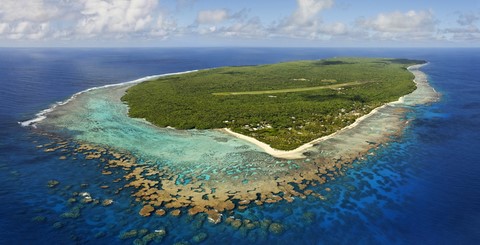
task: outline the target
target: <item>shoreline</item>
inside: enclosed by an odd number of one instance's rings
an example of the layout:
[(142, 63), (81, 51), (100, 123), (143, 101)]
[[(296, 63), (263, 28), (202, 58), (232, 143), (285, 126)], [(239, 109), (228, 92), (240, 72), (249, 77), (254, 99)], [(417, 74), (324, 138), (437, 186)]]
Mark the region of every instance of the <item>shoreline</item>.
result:
[(42, 121), (47, 118), (47, 114), (53, 111), (56, 107), (64, 105), (70, 102), (80, 95), (87, 92), (98, 89), (128, 85), (132, 85), (153, 79), (155, 79), (166, 76), (177, 75), (194, 72), (199, 70), (192, 70), (188, 71), (171, 73), (167, 73), (158, 75), (152, 75), (125, 82), (110, 84), (89, 88), (76, 93), (69, 97), (68, 99), (51, 104), (49, 108), (40, 111), (40, 112), (36, 113), (34, 118), (28, 120), (16, 122), (23, 127), (27, 127), (32, 126), (30, 127), (36, 128), (36, 124)]
[[(255, 145), (268, 154), (274, 157), (285, 159), (302, 159), (308, 157), (303, 154), (314, 145), (334, 137), (338, 134), (350, 129), (354, 128), (363, 121), (387, 106), (398, 104), (404, 104), (404, 97), (410, 94), (408, 94), (401, 97), (396, 101), (390, 102), (376, 108), (364, 115), (356, 119), (352, 124), (348, 125), (329, 135), (323, 136), (306, 143), (292, 150), (286, 151), (273, 148), (271, 146), (252, 137), (237, 133), (227, 128), (213, 129), (245, 141)], [(165, 76), (195, 72), (199, 70), (188, 71), (147, 76), (134, 80), (115, 84), (111, 84), (90, 88), (76, 93), (66, 100), (52, 104), (49, 108), (43, 110), (36, 114), (35, 113), (35, 118), (17, 123), (23, 127), (31, 127), (36, 128), (36, 124), (46, 119), (47, 115), (58, 107), (67, 104), (81, 94), (94, 90), (104, 88), (128, 85), (134, 85), (141, 82)], [(415, 80), (418, 78), (412, 70), (420, 72), (424, 75), (424, 73), (418, 70), (419, 68), (428, 64), (429, 63), (414, 65), (407, 67), (407, 70), (414, 74), (414, 78), (413, 80), (417, 87), (412, 93), (418, 89), (418, 82)], [(145, 120), (143, 120), (151, 125), (156, 126), (149, 122)], [(171, 127), (165, 127), (169, 128), (175, 129)]]
[[(267, 153), (274, 157), (285, 159), (298, 159), (307, 158), (304, 154), (307, 150), (313, 146), (318, 143), (329, 139), (344, 131), (351, 129), (355, 127), (363, 121), (371, 116), (375, 114), (381, 109), (387, 106), (399, 104), (404, 102), (404, 97), (410, 94), (405, 94), (407, 95), (402, 96), (396, 101), (390, 102), (383, 105), (374, 109), (370, 112), (356, 119), (354, 123), (350, 124), (331, 134), (315, 139), (300, 146), (295, 149), (287, 151), (281, 150), (276, 149), (271, 147), (271, 146), (252, 137), (237, 133), (228, 128), (224, 128), (220, 129), (220, 131), (251, 143), (257, 146)], [(424, 64), (413, 65), (406, 68), (414, 75), (413, 81), (417, 87), (412, 93), (418, 89), (418, 82), (416, 81), (417, 77), (411, 70), (415, 70), (421, 72), (418, 69), (428, 64), (428, 62)]]

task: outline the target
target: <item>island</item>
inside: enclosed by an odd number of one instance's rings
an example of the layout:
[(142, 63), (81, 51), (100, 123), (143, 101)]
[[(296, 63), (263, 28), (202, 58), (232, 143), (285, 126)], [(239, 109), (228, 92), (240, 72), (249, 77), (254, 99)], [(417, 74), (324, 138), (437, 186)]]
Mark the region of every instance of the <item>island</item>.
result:
[(143, 82), (128, 89), (122, 99), (129, 107), (129, 117), (143, 118), (159, 127), (172, 127), (176, 129), (227, 129), (232, 133), (253, 138), (270, 146), (275, 149), (286, 151), (293, 150), (316, 139), (330, 135), (352, 124), (358, 119), (384, 104), (394, 101), (415, 90), (414, 76), (406, 67), (427, 63), (421, 60), (382, 58), (333, 58), (321, 60), (297, 61), (263, 65), (213, 68), (184, 74), (169, 76)]
[[(27, 121), (36, 132), (58, 138), (57, 142), (38, 145), (63, 160), (70, 158), (99, 161), (102, 175), (115, 177), (114, 183), (122, 189), (141, 203), (136, 210), (141, 216), (153, 216), (206, 215), (211, 223), (233, 224), (232, 217), (253, 206), (271, 205), (278, 202), (317, 198), (329, 202), (332, 195), (322, 185), (346, 174), (348, 169), (374, 158), (392, 141), (399, 138), (412, 120), (407, 114), (417, 105), (423, 105), (437, 101), (440, 95), (429, 85), (426, 74), (421, 71), (424, 61), (402, 59), (336, 58), (324, 60), (299, 61), (257, 66), (225, 67), (196, 71), (145, 77), (134, 81), (89, 89), (75, 94), (67, 100), (37, 114), (37, 118)], [(241, 138), (258, 140), (255, 145), (225, 134), (226, 128)], [(274, 155), (258, 146), (259, 142), (277, 148)], [(113, 205), (109, 196), (102, 205)], [(88, 193), (83, 193), (84, 199), (92, 201)], [(56, 181), (46, 183), (53, 188)]]

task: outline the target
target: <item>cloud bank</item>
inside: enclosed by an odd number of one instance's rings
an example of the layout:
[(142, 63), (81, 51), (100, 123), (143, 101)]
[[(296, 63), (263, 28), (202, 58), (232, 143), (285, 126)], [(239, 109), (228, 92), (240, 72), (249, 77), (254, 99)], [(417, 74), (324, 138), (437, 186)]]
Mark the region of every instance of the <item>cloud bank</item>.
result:
[(118, 38), (145, 36), (159, 36), (166, 37), (176, 29), (175, 21), (168, 16), (160, 7), (157, 0), (82, 0), (74, 1), (66, 0), (62, 1), (42, 0), (3, 0), (0, 6), (0, 36), (9, 39), (73, 39)]
[(251, 15), (251, 9), (216, 8), (197, 10), (187, 25), (183, 19), (181, 26), (176, 16), (184, 9), (191, 10), (199, 2), (195, 0), (176, 0), (173, 5), (164, 4), (167, 0), (3, 0), (0, 6), (0, 40), (29, 40), (33, 42), (43, 40), (78, 40), (161, 40), (175, 38), (210, 37), (217, 38), (236, 38), (256, 40), (290, 39), (317, 40), (341, 40), (362, 41), (375, 40), (394, 41), (409, 40), (480, 41), (479, 23), (480, 19), (480, 12), (457, 13), (458, 19), (450, 28), (439, 27), (439, 22), (432, 10), (417, 10), (382, 12), (372, 16), (358, 16), (356, 20), (350, 23), (335, 20), (325, 21), (325, 14), (336, 8), (335, 0), (294, 0), (295, 6), (289, 13), (265, 24), (261, 16)]

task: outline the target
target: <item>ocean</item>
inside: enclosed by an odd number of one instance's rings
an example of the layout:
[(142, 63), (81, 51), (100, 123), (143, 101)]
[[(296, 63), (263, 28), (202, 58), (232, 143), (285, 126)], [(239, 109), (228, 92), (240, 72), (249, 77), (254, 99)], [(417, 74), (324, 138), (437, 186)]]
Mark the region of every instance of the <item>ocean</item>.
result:
[[(79, 49), (2, 48), (0, 52), (0, 156), (0, 244), (146, 244), (145, 236), (160, 230), (165, 231), (165, 235), (148, 243), (174, 244), (178, 242), (208, 244), (467, 244), (479, 244), (480, 240), (480, 144), (480, 72), (480, 49), (418, 48), (372, 49), (360, 48), (192, 48), (116, 49)], [(224, 222), (215, 225), (207, 221), (205, 216), (173, 215), (141, 217), (138, 213), (142, 206), (131, 194), (128, 188), (118, 193), (113, 191), (124, 186), (120, 173), (102, 174), (105, 164), (98, 159), (89, 160), (69, 158), (62, 158), (70, 149), (47, 153), (42, 145), (52, 142), (52, 136), (18, 124), (36, 117), (37, 113), (69, 98), (74, 94), (90, 88), (131, 81), (147, 76), (226, 66), (253, 65), (307, 59), (317, 59), (344, 56), (384, 57), (428, 60), (429, 64), (420, 69), (427, 74), (429, 82), (441, 95), (440, 101), (431, 104), (416, 106), (406, 115), (410, 122), (400, 136), (372, 151), (365, 160), (355, 162), (343, 175), (337, 176), (321, 186), (332, 190), (324, 193), (324, 199), (309, 197), (251, 207), (234, 215), (244, 223), (238, 228)], [(113, 204), (108, 206), (92, 203), (81, 203), (79, 196), (87, 192), (97, 200), (113, 199)], [(164, 145), (164, 152), (173, 152), (178, 141), (171, 141), (185, 136), (172, 135)], [(272, 232), (264, 225), (266, 220), (281, 224), (282, 232)], [(173, 154), (166, 156), (172, 167), (184, 160)], [(255, 228), (248, 227), (248, 222), (258, 223)], [(200, 140), (213, 136), (200, 134)], [(53, 186), (51, 180), (55, 180), (59, 183)]]

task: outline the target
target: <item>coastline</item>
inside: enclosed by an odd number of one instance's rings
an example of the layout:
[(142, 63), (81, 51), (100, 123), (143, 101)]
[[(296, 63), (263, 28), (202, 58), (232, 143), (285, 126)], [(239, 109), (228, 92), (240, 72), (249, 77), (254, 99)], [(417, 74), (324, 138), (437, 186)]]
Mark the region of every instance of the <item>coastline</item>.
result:
[[(196, 130), (180, 130), (160, 128), (143, 119), (132, 118), (128, 116), (128, 105), (121, 102), (120, 98), (131, 85), (126, 85), (96, 90), (77, 96), (72, 102), (58, 107), (42, 122), (37, 124), (40, 132), (56, 132), (57, 128), (64, 128), (74, 133), (72, 148), (79, 154), (84, 154), (86, 159), (104, 159), (107, 168), (118, 168), (126, 169), (125, 178), (129, 186), (134, 188), (133, 196), (146, 207), (171, 212), (182, 209), (188, 209), (188, 214), (204, 213), (216, 224), (225, 213), (240, 207), (245, 209), (249, 203), (259, 206), (284, 200), (290, 202), (297, 198), (304, 198), (310, 195), (323, 198), (324, 193), (313, 191), (309, 188), (296, 189), (296, 185), (301, 186), (312, 186), (324, 183), (340, 175), (343, 167), (364, 156), (371, 149), (389, 140), (389, 135), (399, 134), (406, 123), (402, 120), (408, 106), (427, 96), (417, 93), (429, 85), (419, 80), (414, 96), (410, 95), (398, 105), (380, 106), (358, 120), (333, 134), (309, 142), (295, 152), (288, 151), (284, 152), (273, 149), (266, 153), (254, 143), (245, 142), (247, 136), (227, 136), (221, 129), (201, 130), (199, 137), (194, 135)], [(49, 152), (64, 146), (48, 145), (44, 151)], [(308, 154), (309, 161), (302, 160)], [(152, 175), (160, 177), (151, 180)], [(179, 182), (184, 187), (178, 188)], [(269, 145), (264, 146), (268, 150)]]
[(135, 80), (124, 82), (114, 84), (110, 84), (89, 88), (74, 94), (69, 98), (63, 101), (57, 102), (53, 104), (48, 108), (41, 111), (35, 114), (35, 118), (30, 119), (25, 121), (16, 122), (23, 127), (27, 127), (32, 126), (30, 127), (36, 128), (36, 124), (42, 121), (47, 118), (47, 114), (53, 111), (56, 107), (64, 105), (70, 102), (80, 95), (87, 92), (98, 89), (128, 85), (132, 85), (153, 79), (156, 79), (161, 77), (173, 75), (177, 75), (194, 72), (199, 70), (191, 70), (189, 71), (179, 72), (162, 74), (158, 75), (153, 75), (140, 78)]
[[(350, 124), (331, 134), (315, 139), (300, 146), (295, 149), (288, 151), (280, 150), (273, 148), (269, 145), (252, 137), (237, 133), (227, 128), (213, 129), (235, 137), (253, 144), (261, 149), (266, 153), (276, 158), (289, 159), (298, 159), (307, 158), (304, 154), (305, 152), (318, 143), (325, 141), (334, 137), (338, 134), (356, 127), (366, 119), (377, 113), (378, 111), (387, 106), (402, 104), (406, 104), (404, 98), (408, 94), (401, 97), (396, 101), (390, 102), (376, 108), (367, 114), (356, 119), (354, 123)], [(26, 127), (30, 126), (36, 129), (36, 124), (44, 120), (50, 112), (51, 112), (57, 107), (67, 104), (81, 94), (94, 90), (104, 88), (130, 85), (132, 86), (141, 82), (166, 76), (173, 75), (195, 72), (199, 70), (191, 70), (182, 72), (170, 73), (148, 76), (131, 81), (90, 88), (76, 93), (66, 100), (61, 102), (57, 102), (48, 108), (41, 111), (35, 115), (35, 118), (21, 122), (18, 122), (21, 126)], [(407, 67), (407, 70), (411, 72), (415, 76), (413, 80), (417, 87), (414, 92), (418, 90), (419, 86), (418, 78), (419, 80), (419, 72), (423, 80), (426, 80), (426, 75), (422, 72), (418, 70), (419, 68), (428, 64), (429, 63), (414, 65)]]
[[(356, 119), (354, 123), (348, 125), (332, 134), (321, 137), (313, 140), (300, 146), (295, 149), (288, 151), (280, 150), (273, 148), (269, 145), (254, 138), (249, 136), (234, 132), (228, 128), (223, 128), (219, 130), (223, 132), (256, 145), (264, 151), (274, 157), (285, 159), (298, 159), (307, 158), (304, 154), (308, 149), (312, 147), (316, 144), (334, 137), (338, 134), (344, 131), (349, 130), (354, 128), (366, 119), (375, 114), (381, 109), (387, 106), (400, 104), (404, 103), (404, 99), (408, 94), (401, 97), (396, 101), (390, 102), (383, 105), (372, 110), (371, 112)], [(407, 70), (411, 72), (415, 76), (413, 80), (417, 87), (415, 91), (418, 89), (419, 81), (416, 80), (420, 77), (412, 71), (420, 72), (421, 75), (426, 77), (425, 73), (424, 73), (417, 69), (428, 64), (429, 63), (420, 64), (407, 67)]]

